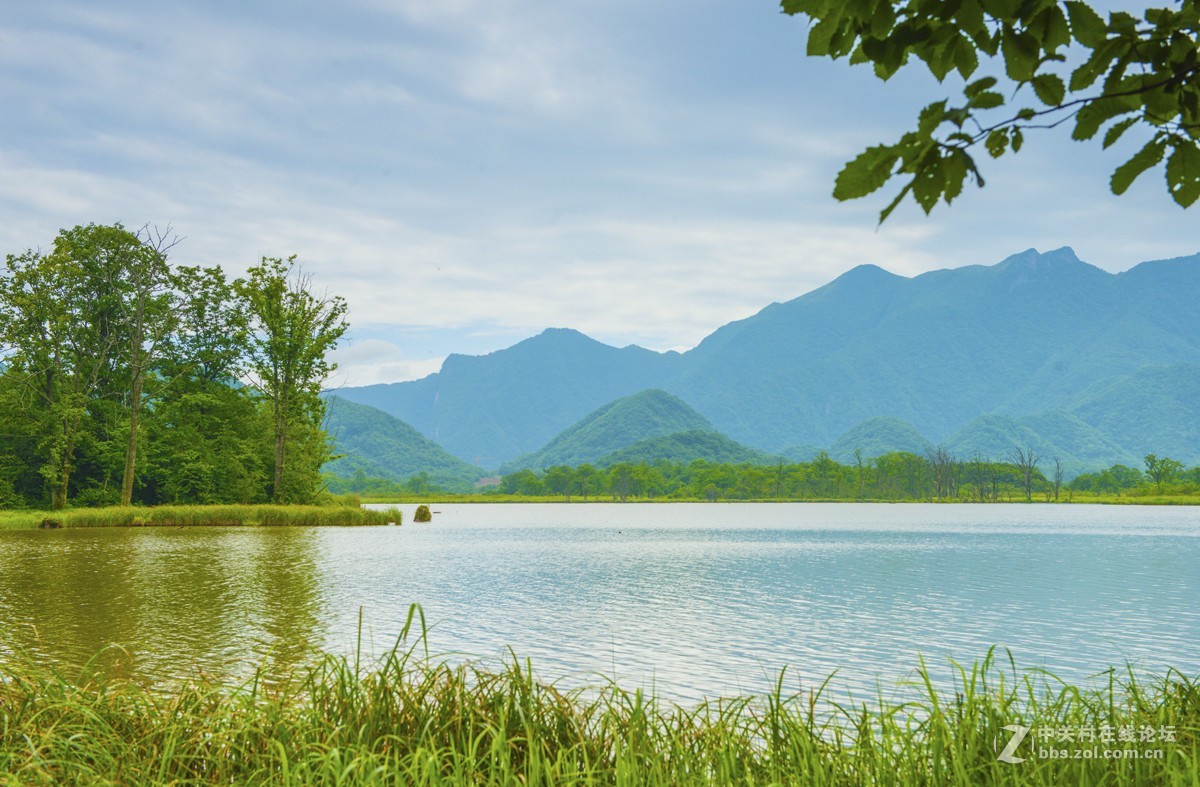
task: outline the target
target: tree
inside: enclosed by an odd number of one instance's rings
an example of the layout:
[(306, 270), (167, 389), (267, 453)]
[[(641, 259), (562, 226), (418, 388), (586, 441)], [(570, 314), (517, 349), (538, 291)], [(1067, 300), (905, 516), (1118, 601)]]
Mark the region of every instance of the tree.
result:
[(179, 267), (172, 273), (172, 288), (176, 291), (174, 329), (157, 365), (158, 395), (146, 416), (147, 469), (143, 471), (141, 497), (160, 502), (220, 503), (229, 502), (247, 503), (265, 501), (271, 464), (262, 447), (271, 443), (270, 425), (250, 388), (234, 384), (244, 373), (248, 340), (247, 307), (220, 268)]
[[(249, 379), (270, 405), (273, 433), (273, 471), (272, 498), (277, 502), (294, 502), (316, 493), (304, 476), (312, 476), (329, 454), (321, 425), (325, 407), (320, 395), (322, 385), (337, 366), (327, 358), (349, 326), (345, 322), (346, 304), (342, 298), (313, 292), (311, 276), (296, 269), (294, 255), (286, 259), (263, 257), (260, 265), (249, 268), (247, 280), (237, 282), (237, 291), (247, 301), (251, 324)], [(306, 460), (289, 469), (289, 458)]]
[(159, 361), (161, 353), (166, 349), (174, 327), (177, 302), (170, 269), (167, 264), (167, 253), (179, 240), (171, 236), (169, 226), (166, 231), (144, 229), (136, 235), (138, 245), (127, 254), (122, 275), (115, 283), (122, 295), (120, 302), (128, 338), (129, 412), (129, 433), (124, 462), (120, 503), (129, 506), (132, 501), (139, 441), (139, 421), (147, 375)]
[(1031, 501), (1033, 477), (1041, 458), (1031, 447), (1024, 449), (1018, 446), (1013, 448), (1008, 455), (1009, 460), (1018, 470), (1027, 503)]
[(1185, 468), (1181, 462), (1166, 457), (1158, 458), (1154, 453), (1144, 456), (1144, 462), (1146, 466), (1146, 473), (1155, 484), (1158, 492), (1161, 493), (1163, 485), (1171, 483)]
[[(1076, 0), (957, 0), (888, 0), (781, 0), (784, 13), (809, 17), (807, 54), (871, 64), (879, 78), (885, 81), (914, 60), (922, 61), (939, 82), (955, 71), (965, 81), (961, 101), (939, 100), (922, 108), (915, 128), (893, 143), (867, 148), (838, 174), (833, 194), (839, 200), (860, 199), (896, 178), (907, 179), (879, 217), (882, 223), (909, 193), (927, 214), (942, 199), (948, 204), (960, 195), (968, 177), (981, 187), (985, 184), (972, 152), (981, 145), (993, 159), (1021, 150), (1026, 130), (1055, 128), (1073, 120), (1072, 139), (1091, 140), (1107, 125), (1103, 140), (1105, 150), (1135, 127), (1149, 137), (1141, 149), (1113, 172), (1109, 185), (1114, 194), (1123, 194), (1140, 174), (1166, 160), (1165, 172), (1168, 191), (1177, 204), (1188, 208), (1200, 195), (1200, 0), (1175, 0), (1173, 8), (1147, 8), (1140, 17), (1114, 10), (1105, 21), (1089, 4)], [(1003, 72), (972, 79), (984, 63), (1003, 67)], [(1067, 51), (1077, 51), (1079, 65), (1067, 72)]]
[(65, 508), (79, 451), (86, 430), (98, 422), (97, 413), (118, 395), (114, 385), (122, 366), (128, 367), (129, 325), (123, 297), (128, 270), (145, 251), (140, 239), (120, 226), (87, 225), (60, 231), (49, 254), (31, 250), (19, 255), (8, 255), (0, 288), (0, 346), (8, 353), (7, 362), (37, 405), (25, 408), (31, 431), (39, 435), (43, 460), (40, 470), (48, 485), (51, 508)]

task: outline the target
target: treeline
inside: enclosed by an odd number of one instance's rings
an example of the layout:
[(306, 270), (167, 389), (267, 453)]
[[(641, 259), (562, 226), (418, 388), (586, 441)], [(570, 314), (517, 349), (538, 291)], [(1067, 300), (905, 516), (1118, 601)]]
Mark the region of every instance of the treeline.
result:
[[(699, 500), (950, 500), (973, 502), (1073, 500), (1076, 493), (1089, 495), (1122, 494), (1130, 496), (1200, 494), (1200, 467), (1187, 469), (1179, 462), (1147, 455), (1145, 471), (1120, 465), (1065, 482), (1060, 462), (1047, 463), (1049, 472), (1043, 472), (1041, 456), (1027, 449), (1015, 449), (1005, 462), (977, 457), (961, 461), (940, 448), (921, 456), (903, 451), (841, 464), (822, 452), (810, 462), (778, 462), (773, 465), (711, 463), (700, 459), (687, 464), (664, 461), (615, 464), (601, 469), (586, 463), (577, 467), (557, 466), (540, 471), (523, 470), (506, 475), (481, 493), (543, 498), (635, 500), (670, 499)], [(405, 484), (383, 479), (330, 479), (336, 490), (377, 496), (422, 494), (459, 491), (437, 488), (426, 474), (417, 474)]]
[(322, 489), (321, 466), (331, 457), (329, 441), (321, 426), (324, 414), (320, 387), (334, 367), (327, 357), (347, 328), (343, 299), (317, 293), (293, 259), (264, 258), (242, 278), (231, 279), (218, 267), (171, 266), (167, 256), (178, 240), (167, 232), (116, 226), (83, 225), (59, 232), (50, 251), (32, 250), (6, 256), (0, 286), (0, 507), (182, 503), (311, 503)]
[[(646, 499), (751, 500), (919, 500), (962, 499), (988, 501), (1025, 497), (1023, 472), (1016, 464), (982, 460), (972, 463), (940, 460), (901, 451), (848, 464), (839, 463), (823, 452), (809, 462), (778, 462), (774, 465), (716, 464), (698, 460), (687, 464), (655, 463), (620, 463), (601, 470), (585, 464), (578, 467), (551, 467), (539, 473), (526, 470), (504, 476), (496, 489), (498, 493), (530, 496), (609, 497), (615, 500)], [(1033, 488), (1052, 483), (1036, 468), (1030, 476)]]

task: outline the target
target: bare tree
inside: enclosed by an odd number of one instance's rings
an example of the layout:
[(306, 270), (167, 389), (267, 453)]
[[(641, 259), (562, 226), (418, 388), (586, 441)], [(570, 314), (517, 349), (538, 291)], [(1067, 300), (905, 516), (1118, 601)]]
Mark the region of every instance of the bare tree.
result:
[(926, 457), (933, 475), (934, 486), (936, 495), (939, 500), (956, 492), (957, 480), (957, 459), (943, 446), (939, 445), (935, 448), (927, 449)]
[(1054, 480), (1053, 484), (1054, 492), (1054, 498), (1057, 502), (1059, 498), (1060, 491), (1063, 481), (1064, 471), (1060, 460), (1058, 457), (1054, 457)]
[(1018, 446), (1013, 448), (1008, 454), (1009, 461), (1016, 466), (1020, 474), (1027, 503), (1031, 502), (1033, 477), (1041, 458), (1030, 446), (1024, 449)]
[(989, 461), (979, 453), (977, 450), (970, 461), (969, 470), (970, 479), (979, 502), (985, 502), (987, 495), (987, 475), (989, 467)]

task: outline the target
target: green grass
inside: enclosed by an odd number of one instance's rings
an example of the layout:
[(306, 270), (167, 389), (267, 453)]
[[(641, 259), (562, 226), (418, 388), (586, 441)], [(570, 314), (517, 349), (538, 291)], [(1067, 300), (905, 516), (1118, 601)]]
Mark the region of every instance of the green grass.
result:
[[(837, 706), (817, 691), (786, 694), (783, 675), (769, 696), (715, 700), (687, 708), (610, 685), (567, 691), (537, 681), (528, 663), (514, 658), (501, 670), (428, 661), (414, 648), (394, 650), (369, 671), (354, 658), (327, 657), (288, 680), (267, 680), (262, 673), (238, 690), (198, 681), (167, 691), (147, 690), (128, 683), (96, 682), (85, 674), (73, 682), (20, 661), (0, 668), (0, 782), (15, 784), (321, 784), (672, 785), (708, 784), (865, 785), (1195, 785), (1200, 783), (1200, 684), (1174, 672), (1152, 680), (1110, 673), (1097, 689), (1067, 686), (1042, 673), (1022, 673), (990, 652), (982, 662), (959, 670), (956, 685), (942, 691), (923, 679), (912, 703)], [(1013, 764), (996, 759), (1013, 725), (1080, 728), (1174, 727), (1175, 742), (1095, 744), (1104, 750), (1163, 751), (1163, 759), (1061, 759), (1036, 756), (1036, 732), (1015, 753), (1026, 761)]]
[(58, 511), (0, 511), (0, 529), (20, 529), (39, 528), (47, 519), (65, 528), (151, 526), (343, 526), (401, 524), (400, 510), (372, 511), (354, 505), (336, 504), (318, 506), (282, 505), (188, 505), (174, 506), (83, 508)]

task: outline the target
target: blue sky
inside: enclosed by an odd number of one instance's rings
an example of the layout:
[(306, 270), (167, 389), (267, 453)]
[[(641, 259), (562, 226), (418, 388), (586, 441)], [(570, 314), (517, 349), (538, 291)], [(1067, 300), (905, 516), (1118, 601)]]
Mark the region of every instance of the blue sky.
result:
[(548, 327), (574, 327), (611, 344), (685, 350), (720, 325), (811, 290), (857, 264), (874, 263), (900, 274), (995, 261), (1026, 248), (1073, 246), (1081, 258), (1109, 270), (1200, 251), (1199, 213), (1180, 210), (1167, 198), (1160, 171), (1149, 173), (1119, 200), (1108, 193), (1108, 175), (1138, 144), (1131, 138), (1113, 156), (1049, 133), (1031, 136), (1018, 158), (984, 164), (989, 185), (926, 217), (910, 205), (878, 229), (875, 220), (886, 196), (839, 205), (829, 196), (837, 169), (865, 146), (892, 140), (909, 127), (920, 105), (955, 93), (915, 68), (884, 85), (864, 69), (804, 57), (805, 21), (780, 15), (776, 2), (488, 0), (211, 3), (145, 2), (7, 3), (0, 33), (0, 252), (48, 245), (59, 228), (85, 222), (170, 225), (186, 239), (173, 253), (180, 263), (220, 264), (236, 275), (263, 255), (297, 255), (320, 284), (350, 300), (354, 342), (339, 351), (340, 383), (354, 385), (413, 378), (435, 371), (445, 354), (494, 351)]

